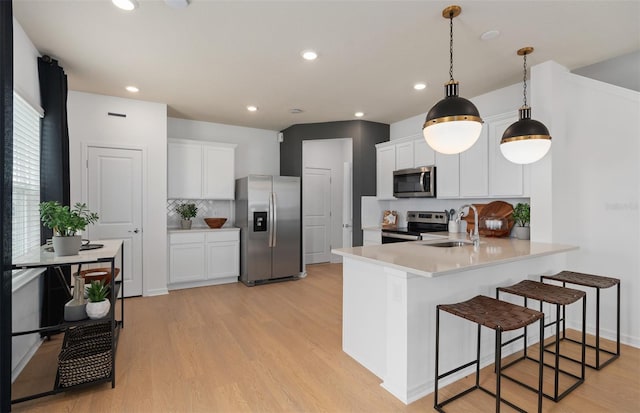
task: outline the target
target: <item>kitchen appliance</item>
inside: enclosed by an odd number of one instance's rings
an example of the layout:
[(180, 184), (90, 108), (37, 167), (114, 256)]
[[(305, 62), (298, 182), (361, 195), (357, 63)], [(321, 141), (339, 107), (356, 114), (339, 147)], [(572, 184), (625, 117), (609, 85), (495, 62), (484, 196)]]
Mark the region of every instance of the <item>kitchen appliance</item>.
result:
[(300, 186), (300, 177), (256, 175), (235, 180), (235, 221), (240, 230), (240, 281), (250, 286), (260, 283), (298, 278), (302, 273)]
[(394, 197), (400, 198), (419, 197), (436, 197), (436, 166), (425, 166), (421, 167), (393, 171), (393, 191)]
[(446, 211), (435, 212), (429, 211), (407, 211), (407, 227), (395, 229), (382, 229), (382, 244), (401, 242), (423, 240), (423, 233), (448, 231), (448, 227), (449, 217)]

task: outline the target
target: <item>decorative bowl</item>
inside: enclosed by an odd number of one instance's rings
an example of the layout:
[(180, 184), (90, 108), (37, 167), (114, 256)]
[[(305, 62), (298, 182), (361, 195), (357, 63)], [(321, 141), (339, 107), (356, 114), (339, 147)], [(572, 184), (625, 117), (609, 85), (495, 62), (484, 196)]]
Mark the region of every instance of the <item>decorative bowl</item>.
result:
[(209, 227), (213, 229), (220, 228), (222, 227), (227, 220), (227, 218), (204, 218), (204, 220)]

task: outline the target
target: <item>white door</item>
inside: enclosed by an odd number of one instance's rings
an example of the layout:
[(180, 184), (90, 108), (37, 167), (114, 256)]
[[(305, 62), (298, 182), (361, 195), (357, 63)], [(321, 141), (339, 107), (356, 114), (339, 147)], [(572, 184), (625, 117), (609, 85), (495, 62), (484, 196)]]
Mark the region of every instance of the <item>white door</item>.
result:
[(142, 295), (142, 151), (134, 149), (112, 148), (89, 146), (87, 150), (87, 177), (86, 184), (87, 204), (90, 210), (98, 213), (99, 219), (97, 223), (88, 228), (88, 235), (91, 240), (108, 239), (123, 239), (124, 265), (116, 263), (121, 269), (124, 282), (124, 295), (128, 297)]
[(342, 244), (342, 248), (348, 248), (352, 246), (353, 219), (352, 202), (352, 166), (351, 162), (344, 162), (343, 171), (343, 203)]
[(305, 264), (312, 264), (330, 261), (331, 217), (330, 213), (331, 209), (331, 170), (322, 168), (305, 168), (303, 180), (304, 237), (305, 251)]

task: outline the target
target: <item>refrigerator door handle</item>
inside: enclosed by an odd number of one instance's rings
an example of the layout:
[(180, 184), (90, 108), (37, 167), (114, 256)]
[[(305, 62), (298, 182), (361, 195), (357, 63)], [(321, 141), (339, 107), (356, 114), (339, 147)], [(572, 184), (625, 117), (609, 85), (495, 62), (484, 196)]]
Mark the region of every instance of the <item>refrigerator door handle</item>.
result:
[(273, 247), (273, 221), (274, 223), (273, 214), (273, 193), (270, 193), (269, 196), (268, 217), (268, 247), (271, 248)]
[(272, 227), (272, 236), (273, 240), (272, 243), (272, 247), (276, 247), (277, 241), (277, 199), (275, 191), (272, 195), (273, 216)]

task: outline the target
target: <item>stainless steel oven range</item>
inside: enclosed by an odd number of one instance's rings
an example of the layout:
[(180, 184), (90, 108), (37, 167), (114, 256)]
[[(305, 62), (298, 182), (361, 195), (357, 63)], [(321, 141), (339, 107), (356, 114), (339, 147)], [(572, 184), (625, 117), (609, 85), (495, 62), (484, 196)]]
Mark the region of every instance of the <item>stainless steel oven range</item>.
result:
[(443, 211), (438, 212), (428, 211), (407, 211), (407, 227), (395, 229), (382, 229), (382, 244), (399, 242), (414, 241), (422, 239), (421, 233), (448, 231), (448, 214)]

